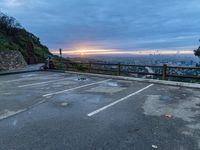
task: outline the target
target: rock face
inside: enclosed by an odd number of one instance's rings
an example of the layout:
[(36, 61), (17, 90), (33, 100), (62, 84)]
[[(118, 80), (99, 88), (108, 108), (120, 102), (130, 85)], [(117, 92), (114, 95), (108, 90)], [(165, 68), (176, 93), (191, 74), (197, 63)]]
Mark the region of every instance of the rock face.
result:
[(8, 50), (10, 51), (0, 51), (0, 71), (3, 70), (10, 70), (14, 69), (23, 68), (27, 66), (27, 64), (22, 55), (19, 51), (14, 51)]

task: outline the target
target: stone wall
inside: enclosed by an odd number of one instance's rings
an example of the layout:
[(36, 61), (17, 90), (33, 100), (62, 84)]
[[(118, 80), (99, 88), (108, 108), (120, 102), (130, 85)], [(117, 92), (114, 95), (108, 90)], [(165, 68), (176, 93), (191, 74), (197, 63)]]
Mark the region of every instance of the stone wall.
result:
[(3, 70), (9, 70), (23, 68), (27, 66), (27, 64), (24, 59), (22, 55), (19, 51), (0, 51), (0, 71)]

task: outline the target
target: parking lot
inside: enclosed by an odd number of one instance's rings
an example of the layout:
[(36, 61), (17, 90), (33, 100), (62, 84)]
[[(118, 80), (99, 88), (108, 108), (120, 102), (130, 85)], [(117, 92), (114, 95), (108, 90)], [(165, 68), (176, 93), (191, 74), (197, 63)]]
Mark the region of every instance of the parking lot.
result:
[(172, 150), (196, 150), (200, 149), (200, 89), (196, 89), (134, 81), (127, 80), (123, 80), (83, 75), (67, 73), (45, 72), (28, 73), (0, 76), (0, 150), (96, 150), (149, 150), (153, 149)]

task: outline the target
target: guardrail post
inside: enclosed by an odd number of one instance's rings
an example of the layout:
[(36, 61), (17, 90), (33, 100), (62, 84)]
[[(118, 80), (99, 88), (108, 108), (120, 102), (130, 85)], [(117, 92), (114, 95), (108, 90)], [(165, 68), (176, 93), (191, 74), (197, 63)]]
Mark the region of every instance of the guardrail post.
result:
[(166, 80), (167, 72), (167, 64), (164, 64), (162, 70), (162, 80)]
[(121, 70), (121, 63), (118, 63), (118, 76), (120, 76)]
[(68, 62), (66, 62), (66, 70), (68, 70)]
[(88, 66), (88, 71), (90, 74), (91, 70), (91, 63), (89, 63)]

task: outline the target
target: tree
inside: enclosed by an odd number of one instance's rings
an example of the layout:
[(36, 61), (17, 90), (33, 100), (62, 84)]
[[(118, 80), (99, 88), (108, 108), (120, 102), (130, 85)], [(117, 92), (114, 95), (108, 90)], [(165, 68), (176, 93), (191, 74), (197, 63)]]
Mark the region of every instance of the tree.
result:
[[(199, 45), (198, 49), (194, 50), (194, 55), (200, 58), (200, 47)], [(200, 40), (199, 41), (200, 43)]]
[(17, 29), (22, 29), (22, 27), (18, 21), (16, 21), (16, 19), (12, 17), (10, 17), (1, 12), (0, 13), (0, 29), (3, 30), (4, 30), (8, 33), (6, 34), (13, 35), (19, 30)]

